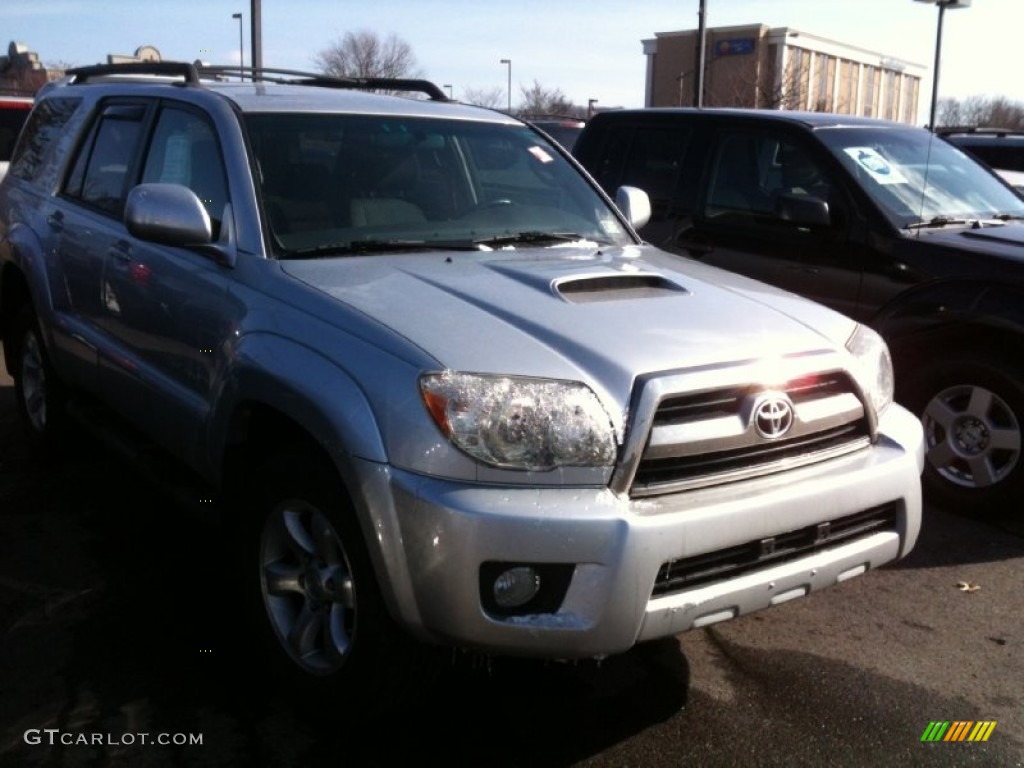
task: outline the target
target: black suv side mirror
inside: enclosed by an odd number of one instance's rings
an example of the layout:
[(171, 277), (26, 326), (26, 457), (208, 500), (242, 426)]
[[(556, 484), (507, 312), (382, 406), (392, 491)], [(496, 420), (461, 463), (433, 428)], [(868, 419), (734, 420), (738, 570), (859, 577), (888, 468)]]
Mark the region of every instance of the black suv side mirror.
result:
[(801, 227), (814, 228), (829, 227), (832, 222), (831, 216), (827, 202), (817, 197), (802, 194), (784, 193), (777, 198), (776, 205), (776, 215), (781, 219)]

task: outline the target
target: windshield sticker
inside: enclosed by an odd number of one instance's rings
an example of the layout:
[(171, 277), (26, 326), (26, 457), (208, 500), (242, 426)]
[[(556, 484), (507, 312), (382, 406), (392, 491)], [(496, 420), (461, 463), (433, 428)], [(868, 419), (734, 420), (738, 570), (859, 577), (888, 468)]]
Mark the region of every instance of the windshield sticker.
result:
[(548, 163), (553, 162), (553, 158), (542, 148), (538, 146), (531, 146), (528, 151), (538, 160), (543, 163)]
[(906, 177), (876, 150), (870, 147), (850, 147), (843, 150), (879, 184), (888, 184), (907, 183)]

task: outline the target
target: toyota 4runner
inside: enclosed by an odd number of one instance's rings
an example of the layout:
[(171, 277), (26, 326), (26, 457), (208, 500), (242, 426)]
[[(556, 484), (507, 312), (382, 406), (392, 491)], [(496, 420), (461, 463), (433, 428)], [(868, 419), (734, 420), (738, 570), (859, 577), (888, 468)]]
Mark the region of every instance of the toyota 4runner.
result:
[[(558, 145), (512, 117), (451, 102), (426, 82), (342, 80), (264, 71), (255, 82), (233, 82), (183, 63), (78, 68), (40, 93), (0, 192), (0, 315), (5, 355), (29, 434), (40, 443), (56, 441), (70, 414), (109, 414), (216, 490), (227, 530), (241, 553), (240, 578), (273, 664), (315, 685), (372, 683), (396, 668), (390, 638), (404, 636), (483, 652), (554, 658), (598, 657), (805, 595), (904, 556), (918, 535), (923, 438), (919, 421), (892, 401), (893, 379), (887, 346), (874, 331), (822, 306), (722, 270), (681, 260), (640, 242), (630, 225), (644, 219), (645, 195), (625, 189), (619, 212)], [(366, 90), (421, 90), (428, 99), (383, 95)]]

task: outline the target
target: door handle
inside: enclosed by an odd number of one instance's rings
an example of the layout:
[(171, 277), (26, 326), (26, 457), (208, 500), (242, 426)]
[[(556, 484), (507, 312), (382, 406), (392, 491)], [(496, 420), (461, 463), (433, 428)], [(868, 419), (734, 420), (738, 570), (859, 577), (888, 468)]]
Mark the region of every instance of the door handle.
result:
[(121, 261), (127, 262), (132, 260), (131, 244), (124, 240), (119, 240), (108, 250), (108, 254)]
[(61, 211), (55, 211), (47, 216), (46, 221), (51, 228), (57, 231), (62, 230), (64, 216)]

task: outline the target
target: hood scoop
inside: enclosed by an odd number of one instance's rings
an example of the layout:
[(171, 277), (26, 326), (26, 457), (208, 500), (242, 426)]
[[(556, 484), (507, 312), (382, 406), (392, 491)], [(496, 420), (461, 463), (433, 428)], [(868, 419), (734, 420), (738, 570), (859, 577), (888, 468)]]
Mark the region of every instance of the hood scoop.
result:
[(586, 303), (657, 298), (672, 296), (688, 295), (690, 291), (658, 274), (633, 273), (629, 274), (616, 273), (591, 276), (569, 278), (556, 282), (553, 287), (557, 295), (572, 303)]

